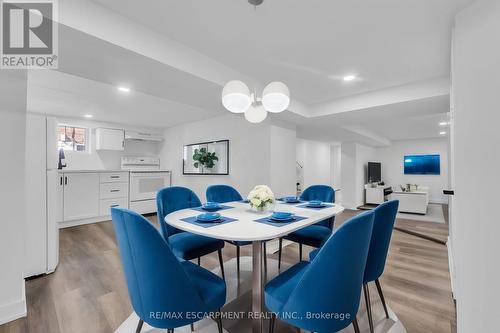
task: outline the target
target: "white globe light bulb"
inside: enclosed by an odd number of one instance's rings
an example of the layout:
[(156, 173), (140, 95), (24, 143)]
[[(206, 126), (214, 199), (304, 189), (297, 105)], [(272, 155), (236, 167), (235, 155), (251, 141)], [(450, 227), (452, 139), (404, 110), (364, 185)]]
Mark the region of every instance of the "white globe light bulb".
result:
[(259, 104), (259, 105), (255, 106), (251, 106), (250, 108), (246, 110), (244, 115), (247, 121), (251, 122), (252, 123), (259, 123), (263, 121), (267, 118), (267, 112), (263, 107), (263, 106)]
[(250, 106), (252, 102), (250, 91), (247, 85), (241, 81), (237, 80), (234, 80), (227, 83), (224, 87), (222, 93), (222, 102), (225, 108), (230, 111), (234, 113), (242, 113), (246, 111)]
[(263, 92), (262, 104), (266, 110), (270, 112), (277, 113), (284, 111), (287, 109), (290, 103), (290, 93), (288, 87), (284, 83), (280, 82), (272, 82), (266, 86)]

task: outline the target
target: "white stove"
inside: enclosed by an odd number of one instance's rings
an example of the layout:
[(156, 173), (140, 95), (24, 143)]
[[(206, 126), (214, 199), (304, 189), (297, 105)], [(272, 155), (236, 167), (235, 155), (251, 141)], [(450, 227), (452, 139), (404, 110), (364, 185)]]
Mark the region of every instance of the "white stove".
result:
[(169, 171), (160, 169), (160, 159), (157, 157), (121, 157), (121, 169), (130, 171), (129, 194), (129, 208), (132, 210), (142, 214), (154, 213), (157, 211), (156, 206), (156, 196), (158, 191), (165, 187), (171, 186), (171, 172)]

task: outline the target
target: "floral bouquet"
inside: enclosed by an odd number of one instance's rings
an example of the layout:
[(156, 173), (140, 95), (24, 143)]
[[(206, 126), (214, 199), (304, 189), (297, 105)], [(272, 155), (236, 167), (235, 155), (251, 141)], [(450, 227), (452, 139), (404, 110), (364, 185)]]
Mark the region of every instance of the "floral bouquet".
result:
[(269, 209), (272, 204), (274, 204), (275, 199), (273, 193), (269, 187), (265, 185), (258, 185), (250, 192), (247, 198), (252, 209), (257, 210), (255, 211), (263, 212)]

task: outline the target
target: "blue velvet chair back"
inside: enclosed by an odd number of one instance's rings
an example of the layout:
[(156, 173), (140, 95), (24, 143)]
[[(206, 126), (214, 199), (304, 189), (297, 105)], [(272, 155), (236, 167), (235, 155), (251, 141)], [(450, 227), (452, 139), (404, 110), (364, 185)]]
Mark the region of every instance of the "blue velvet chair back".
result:
[[(301, 195), (299, 199), (306, 201), (315, 200), (319, 200), (323, 202), (334, 203), (335, 201), (335, 191), (332, 187), (325, 185), (312, 185), (305, 189)], [(330, 218), (316, 223), (318, 225), (325, 226), (332, 229), (334, 222), (334, 218)]]
[(168, 313), (203, 311), (205, 307), (204, 303), (186, 273), (166, 242), (154, 226), (142, 216), (130, 210), (119, 208), (112, 208), (112, 219), (118, 244), (132, 306), (139, 317), (151, 326), (159, 328), (173, 328), (183, 326), (193, 322), (187, 318), (175, 319), (163, 318), (153, 315), (159, 312)]
[(231, 186), (227, 185), (210, 185), (206, 191), (206, 195), (207, 201), (211, 202), (224, 203), (234, 201), (239, 201), (243, 199), (239, 192)]
[(172, 212), (187, 208), (200, 207), (201, 203), (196, 194), (190, 189), (183, 187), (168, 187), (161, 190), (157, 193), (157, 209), (158, 221), (161, 227), (162, 234), (167, 241), (169, 236), (171, 236), (182, 231), (179, 230), (167, 224), (164, 220), (165, 216)]
[[(306, 330), (316, 332), (336, 332), (349, 325), (355, 317), (358, 311), (361, 290), (373, 225), (374, 213), (370, 211), (356, 216), (346, 222), (336, 230), (319, 251), (294, 289), (290, 291), (290, 296), (281, 310), (285, 313), (297, 312), (299, 318), (285, 321)], [(328, 313), (349, 314), (351, 319), (342, 321), (329, 319), (307, 318), (307, 313), (321, 314)]]
[(383, 273), (393, 230), (398, 209), (399, 201), (397, 200), (393, 200), (382, 203), (374, 210), (375, 217), (374, 220), (374, 225), (365, 273), (364, 282), (367, 283), (378, 279)]

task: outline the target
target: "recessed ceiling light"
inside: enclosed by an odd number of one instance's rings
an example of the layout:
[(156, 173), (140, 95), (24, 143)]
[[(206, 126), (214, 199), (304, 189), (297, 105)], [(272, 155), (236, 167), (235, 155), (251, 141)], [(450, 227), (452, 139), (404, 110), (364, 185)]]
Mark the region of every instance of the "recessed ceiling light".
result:
[(93, 115), (91, 114), (85, 114), (84, 117), (86, 118), (90, 118), (88, 119), (93, 118)]
[(352, 81), (356, 79), (356, 76), (354, 75), (346, 75), (348, 76), (344, 76), (343, 79), (345, 81)]
[(442, 131), (438, 134), (442, 135), (446, 135), (448, 133), (444, 131)]
[(130, 92), (130, 88), (122, 86), (119, 86), (118, 89), (119, 91), (124, 92)]
[(440, 121), (439, 126), (447, 126), (448, 124), (448, 122), (441, 122)]

